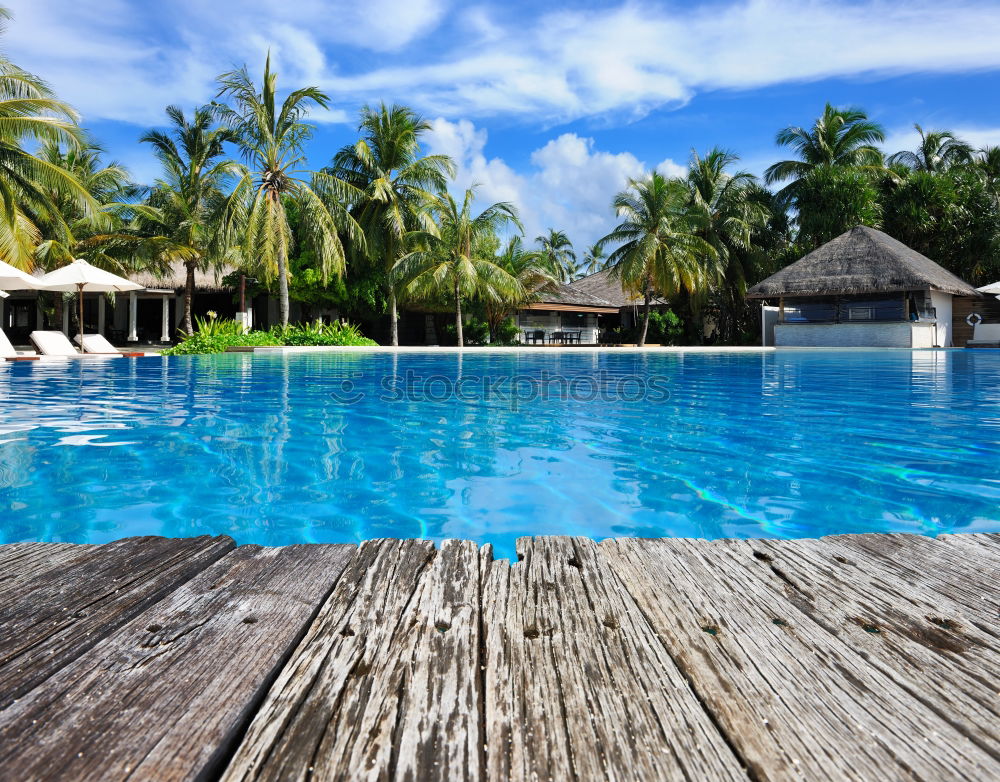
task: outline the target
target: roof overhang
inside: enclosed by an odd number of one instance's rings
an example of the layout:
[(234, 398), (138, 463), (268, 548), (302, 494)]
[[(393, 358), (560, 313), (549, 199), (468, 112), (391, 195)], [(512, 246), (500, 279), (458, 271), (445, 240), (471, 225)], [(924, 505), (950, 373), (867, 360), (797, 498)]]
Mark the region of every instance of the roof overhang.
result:
[(606, 314), (618, 314), (620, 309), (613, 307), (606, 307), (557, 303), (536, 302), (524, 306), (520, 309), (527, 310), (558, 311)]

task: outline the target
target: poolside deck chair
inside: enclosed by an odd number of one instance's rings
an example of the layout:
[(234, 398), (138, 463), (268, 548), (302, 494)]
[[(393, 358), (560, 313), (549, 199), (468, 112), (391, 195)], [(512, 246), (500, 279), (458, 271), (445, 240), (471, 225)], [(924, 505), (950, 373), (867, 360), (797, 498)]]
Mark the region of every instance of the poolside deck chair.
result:
[(29, 361), (38, 360), (39, 356), (21, 356), (14, 348), (6, 334), (0, 328), (0, 357), (6, 361)]
[(74, 342), (81, 346), (85, 354), (120, 355), (127, 357), (143, 357), (145, 353), (134, 351), (122, 351), (114, 346), (102, 334), (86, 334), (81, 337), (79, 334), (74, 338)]
[(35, 331), (30, 334), (29, 338), (41, 355), (47, 357), (74, 358), (104, 358), (117, 356), (119, 357), (123, 354), (117, 353), (100, 355), (80, 353), (63, 333), (59, 331)]

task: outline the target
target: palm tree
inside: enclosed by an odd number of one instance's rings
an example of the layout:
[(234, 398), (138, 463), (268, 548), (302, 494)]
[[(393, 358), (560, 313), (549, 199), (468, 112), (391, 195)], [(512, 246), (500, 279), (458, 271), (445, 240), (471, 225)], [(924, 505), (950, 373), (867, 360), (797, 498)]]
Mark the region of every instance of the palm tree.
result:
[[(85, 143), (76, 112), (66, 104), (56, 98), (48, 85), (0, 55), (0, 257), (21, 269), (33, 269), (35, 248), (41, 239), (39, 222), (46, 222), (63, 236), (69, 232), (62, 218), (59, 204), (53, 201), (53, 193), (73, 202), (81, 214), (91, 214), (97, 210), (96, 202), (71, 172), (25, 149), (25, 142), (65, 146), (74, 149), (82, 147)], [(0, 7), (0, 33), (11, 16), (7, 9)]]
[[(339, 150), (328, 173), (346, 182), (361, 192), (354, 214), (365, 233), (369, 255), (383, 262), (386, 270), (390, 272), (404, 252), (404, 236), (416, 230), (433, 230), (433, 222), (426, 207), (433, 199), (432, 193), (445, 189), (448, 177), (455, 176), (454, 162), (446, 155), (421, 156), (420, 137), (430, 129), (430, 124), (408, 107), (395, 105), (388, 107), (383, 103), (377, 109), (367, 106), (362, 109), (359, 129), (363, 135), (358, 141)], [(387, 273), (391, 345), (398, 346), (398, 316), (396, 294), (391, 275)]]
[(151, 188), (148, 203), (159, 211), (158, 221), (184, 259), (186, 274), (182, 329), (189, 334), (194, 334), (192, 317), (196, 270), (210, 265), (218, 256), (218, 244), (213, 241), (219, 214), (225, 201), (224, 188), (239, 169), (232, 161), (223, 159), (225, 142), (234, 140), (234, 134), (227, 128), (213, 126), (212, 110), (206, 107), (196, 109), (190, 122), (179, 107), (168, 105), (166, 112), (173, 126), (170, 134), (152, 129), (142, 136), (140, 142), (152, 144), (156, 156), (163, 168), (163, 175)]
[(512, 225), (521, 228), (515, 208), (507, 202), (494, 203), (476, 216), (471, 216), (474, 191), (471, 187), (465, 193), (461, 208), (449, 193), (443, 192), (436, 197), (430, 208), (439, 225), (438, 231), (415, 231), (408, 234), (408, 241), (417, 248), (402, 256), (393, 272), (406, 294), (428, 298), (445, 293), (453, 298), (458, 346), (464, 347), (461, 303), (463, 297), (480, 296), (486, 301), (510, 300), (524, 294), (519, 280), (480, 249), (481, 245), (494, 238), (501, 229)]
[(535, 241), (541, 246), (542, 251), (546, 256), (551, 267), (563, 282), (570, 282), (573, 278), (573, 274), (579, 270), (575, 263), (577, 257), (570, 240), (565, 232), (549, 228), (547, 233), (536, 237)]
[(683, 180), (668, 179), (654, 170), (646, 179), (629, 181), (629, 187), (615, 196), (613, 203), (617, 216), (625, 219), (597, 243), (602, 250), (609, 245), (619, 245), (609, 254), (608, 263), (613, 277), (621, 280), (624, 286), (644, 297), (644, 318), (638, 346), (644, 346), (648, 330), (651, 300), (654, 293), (670, 295), (683, 291), (694, 294), (722, 275), (717, 251), (697, 233), (704, 225), (704, 215), (688, 207), (689, 193)]
[(606, 261), (606, 255), (603, 249), (595, 244), (585, 250), (583, 261), (583, 270), (588, 274), (592, 274), (597, 272), (604, 268)]
[(238, 179), (223, 209), (222, 226), (226, 245), (239, 245), (245, 264), (252, 264), (268, 279), (278, 278), (281, 325), (287, 327), (289, 315), (288, 260), (292, 237), (286, 210), (286, 199), (294, 199), (299, 207), (301, 233), (314, 254), (325, 283), (330, 274), (342, 275), (345, 265), (344, 250), (338, 231), (344, 231), (349, 239), (364, 248), (364, 234), (348, 210), (348, 204), (359, 196), (356, 190), (342, 180), (322, 172), (304, 170), (303, 144), (311, 137), (312, 127), (303, 121), (312, 106), (327, 107), (329, 98), (315, 86), (293, 90), (278, 107), (276, 95), (277, 74), (271, 72), (269, 54), (259, 92), (245, 67), (220, 75), (218, 97), (228, 97), (232, 105), (213, 103), (213, 111), (219, 119), (233, 131), (246, 165), (239, 170)]
[(920, 142), (916, 151), (900, 151), (890, 156), (886, 161), (890, 164), (900, 164), (915, 171), (939, 173), (957, 164), (964, 164), (973, 161), (973, 151), (971, 146), (957, 138), (954, 133), (949, 130), (925, 132), (919, 124), (913, 125), (920, 137)]
[(48, 238), (40, 242), (35, 249), (35, 261), (43, 268), (52, 268), (82, 257), (95, 265), (115, 270), (126, 270), (128, 260), (114, 250), (122, 249), (120, 240), (124, 222), (132, 216), (132, 204), (126, 203), (138, 193), (128, 171), (118, 162), (105, 163), (102, 159), (105, 150), (97, 144), (89, 140), (65, 150), (58, 144), (50, 141), (43, 144), (37, 154), (40, 159), (72, 175), (97, 207), (97, 211), (82, 207), (78, 199), (60, 189), (48, 190), (47, 195), (53, 210), (39, 215), (38, 226)]
[(530, 302), (537, 300), (541, 292), (555, 287), (558, 282), (544, 253), (525, 249), (521, 236), (512, 236), (495, 260), (496, 265), (505, 271), (520, 284), (514, 296), (500, 297), (486, 297), (483, 303), (486, 320), (490, 329), (491, 341), (495, 339), (498, 327), (514, 312)]
[(822, 114), (809, 130), (795, 126), (787, 127), (777, 133), (776, 144), (794, 149), (799, 159), (785, 160), (774, 164), (765, 171), (765, 181), (769, 184), (789, 180), (793, 181), (779, 193), (787, 200), (794, 198), (797, 183), (815, 169), (826, 167), (881, 168), (883, 161), (882, 153), (875, 145), (884, 141), (884, 130), (879, 124), (869, 120), (862, 110), (855, 108), (836, 108), (827, 103)]
[(715, 250), (722, 270), (719, 333), (724, 340), (735, 338), (736, 311), (742, 307), (748, 278), (753, 277), (761, 257), (760, 248), (754, 245), (755, 235), (766, 226), (770, 212), (759, 197), (755, 176), (745, 171), (730, 172), (729, 168), (739, 161), (739, 156), (715, 146), (703, 158), (693, 152), (686, 180), (692, 208), (702, 215), (701, 227), (697, 233)]

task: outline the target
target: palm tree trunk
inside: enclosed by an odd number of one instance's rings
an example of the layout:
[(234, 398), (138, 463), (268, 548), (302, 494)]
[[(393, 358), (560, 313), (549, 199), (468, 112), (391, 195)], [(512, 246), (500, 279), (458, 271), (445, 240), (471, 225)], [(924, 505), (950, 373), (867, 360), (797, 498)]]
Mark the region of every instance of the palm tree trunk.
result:
[(395, 347), (399, 345), (398, 338), (398, 314), (395, 290), (390, 285), (389, 292), (390, 328), (390, 344)]
[(184, 312), (182, 328), (189, 336), (194, 334), (193, 323), (193, 300), (195, 293), (195, 261), (185, 261), (186, 273)]
[(454, 286), (455, 303), (456, 323), (457, 344), (460, 348), (464, 347), (461, 303), (459, 287), (457, 279)]
[(279, 247), (277, 262), (278, 266), (279, 286), (279, 307), (281, 324), (283, 328), (288, 326), (289, 318), (289, 298), (287, 272), (286, 250), (284, 246)]
[(651, 307), (650, 303), (651, 297), (649, 285), (646, 285), (644, 292), (644, 313), (642, 330), (637, 344), (639, 348), (645, 345), (650, 317)]

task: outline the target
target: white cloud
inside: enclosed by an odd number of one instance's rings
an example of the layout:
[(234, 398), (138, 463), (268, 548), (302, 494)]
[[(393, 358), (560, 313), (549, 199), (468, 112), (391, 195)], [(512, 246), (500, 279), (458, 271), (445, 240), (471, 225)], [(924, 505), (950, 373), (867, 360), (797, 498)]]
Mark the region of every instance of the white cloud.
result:
[(214, 76), (235, 63), (257, 63), (270, 46), (281, 69), (283, 83), (318, 83), (335, 95), (341, 108), (378, 98), (408, 102), (427, 113), (453, 118), (515, 115), (547, 123), (599, 115), (621, 123), (659, 106), (684, 102), (700, 90), (758, 87), (783, 82), (862, 74), (954, 71), (1000, 67), (1000, 4), (979, 0), (888, 2), (884, 0), (725, 0), (700, 6), (631, 0), (606, 8), (548, 10), (546, 4), (517, 7), (493, 3), (462, 8), (448, 0), (372, 0), (364, 4), (342, 0), (183, 0), (142, 4), (125, 0), (7, 0), (17, 17), (3, 44), (14, 59), (50, 79), (62, 94), (91, 117), (147, 124), (172, 100), (187, 105), (212, 98)]
[[(530, 157), (530, 168), (523, 174), (517, 173), (501, 158), (486, 156), (487, 132), (465, 119), (455, 122), (439, 118), (434, 121), (426, 142), (430, 152), (450, 155), (458, 163), (459, 171), (452, 189), (458, 194), (473, 185), (478, 185), (477, 204), (481, 207), (497, 201), (510, 201), (517, 206), (529, 241), (550, 227), (566, 231), (579, 253), (610, 230), (615, 221), (611, 201), (615, 193), (625, 188), (629, 179), (642, 177), (651, 168), (628, 152), (614, 153), (597, 149), (593, 140), (570, 133), (560, 135), (534, 151)], [(665, 174), (673, 176), (686, 172), (686, 168), (668, 159), (655, 166)]]

